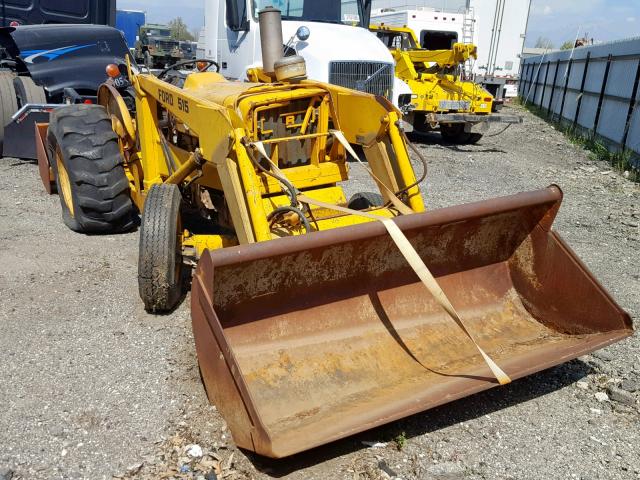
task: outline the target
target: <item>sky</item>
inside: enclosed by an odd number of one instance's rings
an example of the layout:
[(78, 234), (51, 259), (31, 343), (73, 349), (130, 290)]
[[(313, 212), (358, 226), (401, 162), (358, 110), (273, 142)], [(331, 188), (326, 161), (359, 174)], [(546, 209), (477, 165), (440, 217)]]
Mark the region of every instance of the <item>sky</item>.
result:
[(556, 48), (569, 39), (572, 43), (578, 31), (580, 37), (592, 38), (597, 41), (605, 41), (622, 39), (640, 35), (640, 0), (532, 0), (529, 23), (525, 45), (533, 47), (539, 37), (548, 38)]
[[(554, 46), (558, 47), (567, 40), (573, 42), (579, 30), (581, 37), (588, 33), (588, 38), (601, 41), (616, 40), (640, 35), (640, 0), (531, 0), (531, 10), (525, 46), (534, 46), (538, 38), (543, 37), (549, 39)], [(117, 0), (117, 8), (145, 10), (149, 22), (166, 23), (173, 18), (181, 16), (191, 29), (200, 28), (204, 22), (204, 0)], [(458, 4), (463, 4), (464, 0), (426, 0), (425, 4), (440, 7), (446, 6), (451, 9), (457, 9)], [(417, 0), (410, 3), (422, 3)]]

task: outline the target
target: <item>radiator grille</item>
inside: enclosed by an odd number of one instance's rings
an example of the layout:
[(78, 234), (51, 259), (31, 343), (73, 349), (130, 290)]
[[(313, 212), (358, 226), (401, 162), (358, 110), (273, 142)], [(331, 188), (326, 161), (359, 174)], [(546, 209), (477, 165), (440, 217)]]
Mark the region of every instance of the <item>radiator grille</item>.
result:
[(393, 64), (381, 62), (343, 61), (330, 62), (329, 69), (329, 82), (333, 84), (385, 97), (391, 101), (394, 75), (393, 68)]
[(160, 40), (157, 43), (159, 48), (166, 52), (169, 52), (178, 47), (179, 44), (174, 41)]

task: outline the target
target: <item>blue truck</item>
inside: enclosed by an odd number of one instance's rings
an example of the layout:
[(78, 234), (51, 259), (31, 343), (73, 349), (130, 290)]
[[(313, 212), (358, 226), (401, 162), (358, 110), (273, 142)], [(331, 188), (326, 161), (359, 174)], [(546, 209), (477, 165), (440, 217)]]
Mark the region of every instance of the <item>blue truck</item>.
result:
[(116, 27), (122, 32), (129, 47), (134, 48), (140, 27), (146, 23), (146, 12), (137, 10), (122, 10), (118, 9), (116, 12)]

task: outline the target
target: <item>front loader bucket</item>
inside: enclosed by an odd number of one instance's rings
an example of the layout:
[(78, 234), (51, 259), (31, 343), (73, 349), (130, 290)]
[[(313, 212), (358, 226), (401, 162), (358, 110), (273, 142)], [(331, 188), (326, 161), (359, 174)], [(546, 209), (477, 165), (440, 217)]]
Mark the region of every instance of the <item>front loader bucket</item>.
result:
[[(192, 314), (197, 353), (208, 396), (223, 414), (238, 446), (271, 457), (284, 457), (498, 385), (475, 346), (436, 302), (406, 262), (380, 222), (371, 223), (205, 253), (199, 263), (192, 288)], [(563, 194), (555, 186), (543, 190), (396, 218), (399, 226), (436, 277), (477, 342), (513, 380), (570, 360), (633, 334), (631, 321), (551, 227)]]

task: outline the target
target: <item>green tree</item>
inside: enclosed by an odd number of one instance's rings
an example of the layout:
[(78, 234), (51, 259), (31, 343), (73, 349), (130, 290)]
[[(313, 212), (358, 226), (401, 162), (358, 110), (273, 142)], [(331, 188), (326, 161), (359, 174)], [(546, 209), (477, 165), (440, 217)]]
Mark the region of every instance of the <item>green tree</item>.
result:
[(535, 44), (535, 48), (553, 49), (555, 47), (554, 46), (551, 40), (545, 37), (538, 37), (538, 38)]
[(174, 40), (185, 41), (193, 41), (194, 39), (193, 35), (189, 31), (188, 27), (181, 17), (177, 17), (168, 23), (171, 32), (171, 36)]
[(570, 50), (574, 48), (574, 41), (568, 40), (564, 42), (560, 47), (561, 50)]

